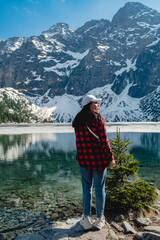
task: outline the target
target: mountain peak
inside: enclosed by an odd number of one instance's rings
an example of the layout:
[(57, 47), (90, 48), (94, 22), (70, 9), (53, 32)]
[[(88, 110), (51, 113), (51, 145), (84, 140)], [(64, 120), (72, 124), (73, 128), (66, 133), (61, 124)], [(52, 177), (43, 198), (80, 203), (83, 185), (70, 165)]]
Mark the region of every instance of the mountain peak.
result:
[(160, 14), (159, 13), (159, 12), (139, 2), (128, 2), (123, 6), (125, 7), (119, 8), (121, 9), (119, 10), (124, 9), (129, 13), (127, 14), (137, 14), (139, 12), (144, 11), (148, 13), (152, 12)]
[(44, 35), (48, 37), (52, 37), (56, 35), (61, 35), (65, 37), (67, 35), (71, 35), (69, 34), (75, 31), (71, 29), (68, 24), (64, 23), (58, 23), (54, 25), (46, 31), (42, 32), (42, 35)]
[(139, 2), (127, 2), (124, 6), (124, 7), (128, 8), (132, 7), (130, 8), (140, 8), (138, 9), (143, 8), (150, 8), (148, 7), (143, 4)]
[(118, 12), (115, 15), (112, 20), (112, 24), (115, 25), (124, 25), (130, 24), (131, 21), (136, 19), (136, 21), (143, 22), (150, 24), (159, 24), (160, 20), (160, 14), (158, 11), (154, 10), (153, 9), (146, 6), (141, 3), (137, 2), (128, 2), (123, 6), (125, 7), (120, 8)]

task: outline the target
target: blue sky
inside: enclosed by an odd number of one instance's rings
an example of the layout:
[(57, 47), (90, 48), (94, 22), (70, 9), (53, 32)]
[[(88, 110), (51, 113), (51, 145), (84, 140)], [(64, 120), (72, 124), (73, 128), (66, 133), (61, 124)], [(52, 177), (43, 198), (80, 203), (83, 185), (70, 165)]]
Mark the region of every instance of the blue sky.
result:
[[(69, 24), (69, 26), (75, 30), (76, 29), (84, 24), (84, 23), (93, 19), (106, 19), (111, 20), (114, 15), (125, 3), (130, 1), (124, 0), (0, 0), (0, 38), (7, 39), (14, 36), (23, 37), (23, 36), (27, 37), (31, 36), (40, 35), (42, 31), (44, 31), (48, 29), (55, 24), (59, 22), (63, 22)], [(132, 2), (140, 2), (160, 12), (160, 0), (132, 0)]]

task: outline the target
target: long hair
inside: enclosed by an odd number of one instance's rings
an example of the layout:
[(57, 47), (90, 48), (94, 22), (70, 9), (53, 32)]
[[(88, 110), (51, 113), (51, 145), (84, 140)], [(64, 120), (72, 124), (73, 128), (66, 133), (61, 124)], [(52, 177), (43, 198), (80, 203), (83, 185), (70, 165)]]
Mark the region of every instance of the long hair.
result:
[(75, 128), (79, 126), (83, 126), (89, 121), (87, 120), (94, 118), (92, 117), (96, 117), (98, 123), (101, 119), (101, 115), (98, 113), (95, 114), (91, 111), (90, 106), (93, 103), (91, 102), (89, 103), (83, 107), (81, 111), (77, 114), (72, 123), (72, 127)]

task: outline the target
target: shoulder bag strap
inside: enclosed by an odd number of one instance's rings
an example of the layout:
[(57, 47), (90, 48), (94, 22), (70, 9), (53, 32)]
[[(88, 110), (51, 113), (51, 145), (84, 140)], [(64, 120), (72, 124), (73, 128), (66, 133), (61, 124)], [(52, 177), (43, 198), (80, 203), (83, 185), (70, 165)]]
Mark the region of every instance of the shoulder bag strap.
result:
[(100, 141), (99, 136), (94, 133), (89, 127), (86, 123), (86, 126), (90, 133), (99, 141)]

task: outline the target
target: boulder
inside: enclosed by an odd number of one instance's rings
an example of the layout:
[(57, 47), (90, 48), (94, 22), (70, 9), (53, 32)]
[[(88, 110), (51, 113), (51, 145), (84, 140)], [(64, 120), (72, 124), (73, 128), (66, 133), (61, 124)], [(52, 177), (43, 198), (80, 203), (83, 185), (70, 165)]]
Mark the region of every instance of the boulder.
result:
[(17, 240), (44, 240), (45, 239), (44, 236), (43, 236), (39, 234), (25, 234), (20, 236), (19, 236), (14, 239)]
[(146, 226), (148, 227), (144, 227), (144, 231), (154, 232), (158, 234), (160, 234), (160, 226)]
[(6, 233), (0, 233), (0, 240), (11, 240), (12, 238), (10, 234)]
[(122, 226), (124, 229), (125, 234), (130, 233), (136, 234), (136, 231), (134, 229), (128, 222), (124, 221), (122, 225)]
[(142, 218), (138, 218), (134, 221), (140, 226), (147, 226), (152, 223), (151, 219), (149, 218), (144, 218), (140, 217)]
[(149, 232), (141, 232), (137, 233), (134, 237), (133, 240), (160, 240), (160, 235), (155, 233)]
[(119, 232), (124, 232), (124, 229), (116, 223), (113, 221), (112, 220), (111, 225)]

